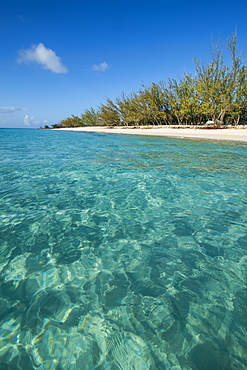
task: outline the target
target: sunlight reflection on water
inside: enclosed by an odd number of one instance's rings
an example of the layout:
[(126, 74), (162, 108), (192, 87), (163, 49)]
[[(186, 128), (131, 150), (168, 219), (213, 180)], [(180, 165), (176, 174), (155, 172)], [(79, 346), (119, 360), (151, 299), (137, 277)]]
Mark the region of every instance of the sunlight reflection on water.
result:
[(246, 343), (247, 317), (247, 228), (246, 145), (136, 136), (93, 134), (38, 130), (0, 130), (1, 154), (1, 198), (0, 291), (0, 368), (20, 369), (190, 369), (243, 369), (247, 368)]

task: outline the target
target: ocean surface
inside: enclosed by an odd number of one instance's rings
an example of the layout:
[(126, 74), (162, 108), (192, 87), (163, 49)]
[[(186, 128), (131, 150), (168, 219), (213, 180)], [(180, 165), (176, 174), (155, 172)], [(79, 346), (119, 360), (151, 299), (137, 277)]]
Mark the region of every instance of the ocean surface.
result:
[(164, 370), (243, 370), (247, 368), (247, 144), (141, 136), (20, 129), (0, 129), (0, 195), (0, 369), (81, 370)]

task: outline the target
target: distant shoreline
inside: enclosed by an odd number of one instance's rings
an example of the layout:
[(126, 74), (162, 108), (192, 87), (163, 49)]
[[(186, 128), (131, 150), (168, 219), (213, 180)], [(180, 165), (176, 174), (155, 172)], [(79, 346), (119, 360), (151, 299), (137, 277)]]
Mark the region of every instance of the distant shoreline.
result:
[(161, 126), (154, 126), (150, 128), (145, 126), (136, 128), (136, 127), (127, 126), (121, 127), (118, 126), (112, 127), (93, 126), (91, 127), (61, 128), (55, 129), (52, 130), (67, 131), (73, 131), (105, 133), (126, 134), (157, 136), (180, 138), (185, 138), (211, 140), (219, 140), (230, 141), (247, 142), (247, 127), (243, 126), (236, 128), (237, 127), (232, 127), (220, 129), (190, 127), (187, 126), (183, 128), (179, 127), (167, 126), (169, 127)]

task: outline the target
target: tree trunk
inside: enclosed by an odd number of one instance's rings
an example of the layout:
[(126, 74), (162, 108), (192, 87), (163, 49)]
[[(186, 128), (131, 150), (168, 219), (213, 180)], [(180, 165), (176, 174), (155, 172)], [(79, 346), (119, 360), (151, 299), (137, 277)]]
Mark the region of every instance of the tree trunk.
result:
[(224, 111), (221, 111), (218, 117), (215, 122), (217, 127), (219, 128), (220, 127), (223, 125), (224, 125), (224, 119), (226, 114), (226, 110), (222, 110)]
[(234, 121), (234, 126), (237, 126), (239, 124), (240, 118), (240, 113)]

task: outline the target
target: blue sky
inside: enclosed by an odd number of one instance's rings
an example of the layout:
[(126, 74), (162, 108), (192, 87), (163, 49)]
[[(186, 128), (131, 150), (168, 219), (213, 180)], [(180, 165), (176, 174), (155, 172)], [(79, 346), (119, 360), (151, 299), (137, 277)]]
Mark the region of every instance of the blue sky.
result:
[(91, 106), (96, 108), (109, 97), (113, 99), (123, 92), (128, 93), (138, 90), (141, 86), (170, 78), (176, 78), (186, 72), (194, 72), (193, 57), (210, 61), (210, 48), (211, 38), (216, 41), (220, 38), (223, 44), (229, 35), (237, 29), (239, 50), (243, 52), (243, 56), (247, 59), (247, 0), (241, 0), (151, 0), (90, 0), (1, 0), (0, 5), (0, 127), (26, 127), (33, 128), (56, 123), (72, 114), (78, 115)]

